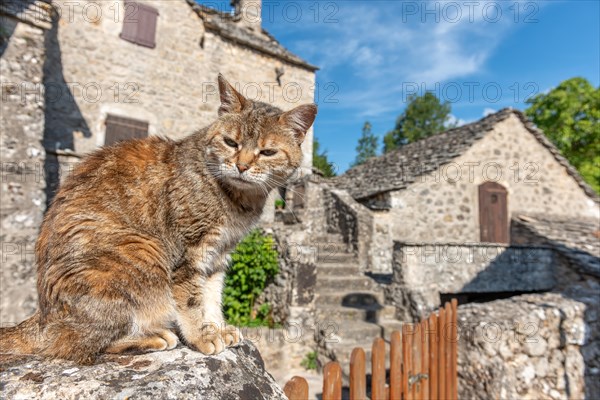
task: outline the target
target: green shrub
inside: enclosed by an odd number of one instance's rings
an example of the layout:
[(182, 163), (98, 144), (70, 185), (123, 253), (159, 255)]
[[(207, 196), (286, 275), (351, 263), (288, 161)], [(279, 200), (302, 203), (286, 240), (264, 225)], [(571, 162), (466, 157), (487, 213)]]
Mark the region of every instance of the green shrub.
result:
[(285, 201), (282, 199), (276, 199), (274, 203), (275, 207), (281, 209), (285, 208)]
[(272, 236), (262, 234), (261, 230), (255, 229), (239, 243), (231, 257), (232, 261), (226, 277), (223, 300), (223, 305), (225, 317), (230, 324), (238, 326), (261, 326), (270, 325), (271, 306), (267, 303), (261, 305), (255, 309), (255, 300), (263, 291), (266, 286), (279, 271), (278, 256)]
[(308, 370), (316, 370), (317, 368), (317, 354), (316, 350), (311, 352), (307, 353), (301, 362), (301, 366)]

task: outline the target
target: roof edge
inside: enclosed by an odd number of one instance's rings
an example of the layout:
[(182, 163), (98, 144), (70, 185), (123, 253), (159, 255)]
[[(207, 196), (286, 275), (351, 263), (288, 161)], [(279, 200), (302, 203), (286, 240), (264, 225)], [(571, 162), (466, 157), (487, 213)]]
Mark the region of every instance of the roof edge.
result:
[(560, 152), (560, 151), (536, 125), (520, 110), (510, 109), (513, 114), (517, 116), (525, 127), (538, 141), (542, 145), (547, 148), (554, 157), (556, 161), (564, 167), (569, 175), (573, 178), (585, 193), (590, 198), (597, 203), (600, 203), (600, 195), (594, 191), (594, 189), (586, 182), (577, 170)]
[[(531, 133), (537, 141), (549, 151), (557, 162), (565, 168), (568, 175), (570, 175), (589, 198), (600, 205), (600, 195), (594, 191), (590, 185), (584, 181), (582, 177), (579, 173), (560, 152), (558, 149), (546, 136), (522, 111), (507, 107), (478, 120), (464, 125), (446, 130), (434, 135), (416, 141), (409, 144), (422, 143), (433, 137), (443, 134), (452, 134), (453, 131), (467, 129), (471, 126), (482, 125), (491, 120), (491, 126), (495, 126), (499, 123), (504, 121), (512, 115), (516, 116), (527, 131)], [(367, 199), (379, 194), (397, 190), (402, 190), (412, 185), (410, 181), (404, 188), (400, 188), (367, 192), (359, 197), (354, 197), (358, 201)], [(342, 176), (355, 169), (359, 170), (366, 167), (369, 163), (386, 156), (388, 154), (384, 154), (367, 160), (364, 164), (348, 169)], [(480, 132), (469, 148), (488, 134), (493, 129), (489, 128)], [(451, 157), (445, 162), (438, 165), (437, 168), (452, 161), (464, 153), (464, 152)], [(389, 153), (400, 152), (402, 148), (398, 148)]]
[[(198, 3), (193, 0), (185, 0), (188, 4), (199, 16), (203, 21), (207, 31), (217, 34), (227, 40), (258, 52), (275, 58), (290, 64), (307, 70), (313, 72), (319, 70), (319, 67), (313, 65), (303, 60), (296, 54), (296, 58), (288, 57), (284, 54), (280, 54), (267, 48), (227, 33), (217, 24), (209, 20), (206, 16), (212, 16), (223, 19), (229, 23), (238, 23), (242, 18), (238, 15), (233, 15), (219, 11)], [(262, 33), (264, 34), (284, 49), (289, 52), (279, 41), (265, 29), (261, 27)]]

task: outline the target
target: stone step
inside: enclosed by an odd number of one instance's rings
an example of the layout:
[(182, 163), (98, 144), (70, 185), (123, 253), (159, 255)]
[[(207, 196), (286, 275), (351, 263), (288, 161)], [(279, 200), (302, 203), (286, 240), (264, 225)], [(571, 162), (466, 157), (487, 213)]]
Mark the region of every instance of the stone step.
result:
[(377, 304), (382, 306), (384, 303), (383, 293), (374, 291), (367, 291), (363, 290), (361, 291), (341, 290), (337, 291), (323, 290), (317, 291), (317, 304), (324, 306), (330, 305), (331, 306), (344, 306), (349, 307), (356, 306), (377, 305)]
[[(349, 367), (351, 355), (354, 348), (360, 347), (365, 351), (366, 357), (366, 374), (370, 373), (371, 369), (371, 351), (373, 340), (378, 337), (381, 337), (381, 327), (372, 323), (361, 321), (346, 321), (340, 324), (337, 336), (331, 336), (331, 340), (326, 345), (329, 352), (335, 354), (335, 358), (340, 364), (346, 379), (349, 375)], [(386, 360), (389, 359), (389, 345), (386, 343)], [(388, 360), (386, 366), (389, 364)]]
[(329, 275), (321, 276), (317, 273), (316, 289), (319, 290), (325, 288), (336, 289), (359, 290), (367, 290), (373, 288), (374, 282), (369, 278), (364, 276), (352, 274)]
[(335, 243), (340, 243), (340, 244), (344, 243), (344, 240), (342, 235), (337, 233), (327, 233), (325, 234), (317, 237), (316, 240), (320, 242)]
[(364, 306), (349, 307), (337, 306), (326, 306), (317, 308), (316, 312), (317, 318), (323, 321), (329, 320), (332, 321), (342, 321), (347, 320), (358, 321), (377, 322), (382, 308), (378, 305), (368, 305)]
[(338, 263), (349, 264), (356, 264), (357, 260), (356, 256), (352, 253), (341, 252), (323, 251), (319, 251), (317, 254), (317, 263), (322, 264), (334, 264)]
[(379, 324), (387, 329), (385, 337), (388, 337), (394, 329), (400, 329), (395, 325), (384, 325), (384, 323), (392, 322), (396, 322), (393, 318), (395, 311), (395, 307), (391, 306), (383, 306), (376, 304), (374, 305), (361, 305), (352, 307), (336, 306), (317, 306), (316, 312), (317, 318), (321, 321), (329, 321), (340, 322), (345, 320), (358, 321), (365, 321)]
[(350, 247), (346, 244), (342, 242), (336, 242), (328, 241), (324, 239), (316, 239), (308, 242), (307, 245), (314, 248), (319, 249), (323, 251), (328, 251), (333, 253), (337, 252), (350, 253), (352, 252)]
[(359, 270), (358, 266), (353, 264), (333, 263), (320, 263), (317, 267), (317, 281), (320, 277), (333, 276), (361, 276), (362, 274)]
[(344, 320), (340, 322), (331, 321), (326, 325), (320, 325), (323, 326), (327, 326), (325, 337), (327, 342), (326, 347), (334, 350), (350, 346), (350, 350), (358, 343), (372, 342), (373, 338), (381, 336), (381, 327), (372, 323), (364, 321), (355, 321)]

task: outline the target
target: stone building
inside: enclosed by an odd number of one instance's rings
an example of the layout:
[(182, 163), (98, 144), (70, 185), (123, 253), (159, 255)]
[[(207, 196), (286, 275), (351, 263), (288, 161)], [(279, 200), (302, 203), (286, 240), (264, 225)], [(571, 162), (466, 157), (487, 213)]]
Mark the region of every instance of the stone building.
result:
[[(191, 0), (85, 1), (8, 0), (0, 5), (2, 45), (2, 122), (1, 147), (3, 167), (2, 194), (2, 289), (0, 295), (0, 324), (18, 323), (35, 309), (35, 273), (33, 269), (33, 248), (45, 206), (51, 199), (60, 181), (85, 154), (101, 146), (127, 138), (157, 135), (179, 139), (205, 126), (216, 118), (219, 101), (216, 79), (220, 72), (243, 94), (251, 99), (267, 102), (286, 110), (301, 104), (314, 102), (315, 67), (286, 49), (261, 26), (261, 0), (236, 0), (233, 13), (221, 12)], [(311, 174), (313, 133), (310, 129), (303, 144), (304, 158), (301, 174)]]
[(391, 243), (395, 241), (410, 244), (425, 244), (514, 243), (517, 238), (511, 235), (511, 219), (520, 214), (534, 213), (579, 218), (598, 218), (598, 197), (553, 145), (520, 112), (506, 109), (476, 122), (407, 145), (349, 170), (332, 184), (337, 188), (347, 190), (355, 200), (369, 209), (373, 217), (373, 246), (387, 245), (370, 249), (368, 269), (374, 272), (391, 272)]

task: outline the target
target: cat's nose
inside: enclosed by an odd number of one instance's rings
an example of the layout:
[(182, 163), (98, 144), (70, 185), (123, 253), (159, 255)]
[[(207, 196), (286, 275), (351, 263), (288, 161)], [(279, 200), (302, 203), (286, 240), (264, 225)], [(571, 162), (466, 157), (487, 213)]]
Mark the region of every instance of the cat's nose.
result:
[(242, 173), (250, 168), (249, 167), (247, 164), (243, 163), (237, 163), (236, 165), (239, 172)]

